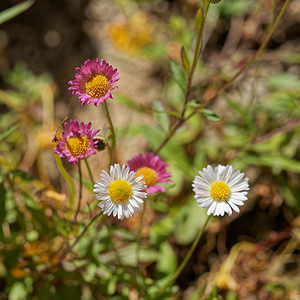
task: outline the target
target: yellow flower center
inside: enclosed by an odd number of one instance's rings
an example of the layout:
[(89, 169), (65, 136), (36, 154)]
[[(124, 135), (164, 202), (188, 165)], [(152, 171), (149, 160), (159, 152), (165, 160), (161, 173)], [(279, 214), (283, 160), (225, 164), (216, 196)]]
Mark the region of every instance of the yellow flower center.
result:
[(86, 137), (82, 135), (78, 137), (72, 137), (67, 139), (66, 143), (66, 147), (68, 151), (72, 154), (72, 156), (76, 157), (82, 154), (89, 149), (89, 139)]
[(147, 187), (148, 187), (152, 186), (156, 184), (158, 179), (156, 172), (156, 171), (151, 168), (147, 167), (141, 167), (143, 168), (139, 168), (136, 173), (136, 177), (139, 177), (140, 175), (144, 175), (142, 181), (144, 181)]
[(126, 180), (116, 180), (110, 184), (108, 190), (109, 195), (112, 200), (116, 203), (118, 204), (120, 203), (124, 203), (127, 201), (128, 201), (132, 194), (132, 188), (128, 183)]
[(211, 197), (216, 201), (223, 201), (227, 200), (230, 195), (231, 191), (229, 186), (225, 183), (221, 181), (217, 181), (212, 184), (210, 190)]
[(101, 74), (97, 74), (97, 75), (92, 76), (89, 80), (85, 82), (85, 89), (87, 94), (94, 98), (100, 98), (106, 95), (110, 87), (110, 85), (109, 81), (107, 77)]

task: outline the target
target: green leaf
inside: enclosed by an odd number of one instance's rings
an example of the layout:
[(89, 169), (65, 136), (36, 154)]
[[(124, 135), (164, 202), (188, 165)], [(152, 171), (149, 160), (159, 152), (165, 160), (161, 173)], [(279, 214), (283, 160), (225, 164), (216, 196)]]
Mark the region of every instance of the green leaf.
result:
[(284, 290), (282, 291), (286, 290), (286, 287), (282, 284), (273, 284), (269, 283), (271, 284), (267, 284), (263, 287), (266, 291), (273, 292), (276, 290)]
[[(122, 247), (118, 247), (116, 248), (121, 261), (122, 265), (132, 266), (132, 267), (136, 266), (136, 243), (132, 243), (127, 246)], [(158, 255), (157, 251), (149, 247), (145, 248), (141, 246), (139, 256), (141, 262), (147, 262), (147, 263), (156, 261), (158, 256)], [(111, 251), (106, 253), (101, 253), (101, 262), (107, 265), (111, 262), (115, 260), (115, 251)], [(90, 237), (87, 241), (87, 243), (90, 243)]]
[(5, 131), (0, 134), (0, 141), (4, 139), (12, 133), (18, 128), (20, 124), (18, 123), (16, 124), (15, 124), (10, 127)]
[(159, 101), (155, 101), (153, 104), (153, 109), (159, 112), (153, 112), (155, 118), (166, 133), (170, 132), (169, 131), (170, 125), (170, 121), (168, 116), (161, 102)]
[(198, 232), (202, 227), (205, 221), (206, 217), (206, 213), (204, 209), (200, 209), (197, 205), (197, 203), (193, 197), (192, 197), (185, 206), (181, 207), (176, 216), (174, 221), (176, 225), (175, 232), (175, 238), (178, 243), (182, 245), (188, 244), (192, 242), (196, 236)]
[(12, 286), (9, 293), (9, 299), (12, 300), (22, 300), (27, 299), (27, 291), (25, 286), (24, 283), (20, 282), (15, 282)]
[(20, 14), (30, 8), (34, 2), (35, 1), (29, 0), (22, 3), (16, 5), (5, 10), (1, 12), (0, 13), (0, 24), (2, 24), (5, 22), (6, 22)]
[(173, 219), (169, 216), (168, 216), (160, 220), (152, 225), (150, 229), (150, 240), (151, 244), (159, 244), (166, 240), (172, 233), (174, 229), (175, 223), (174, 225)]
[(300, 191), (297, 186), (296, 191), (295, 188), (289, 186), (288, 179), (287, 181), (285, 177), (281, 182), (280, 187), (281, 187), (280, 191), (282, 195), (284, 200), (287, 204), (290, 207), (296, 210), (296, 212), (300, 213), (300, 204), (299, 199)]
[(23, 171), (19, 169), (16, 169), (9, 172), (11, 173), (15, 176), (13, 177), (19, 177), (24, 180), (27, 181), (31, 181), (33, 179), (30, 175), (30, 174)]
[(287, 54), (283, 57), (284, 61), (285, 61), (289, 63), (300, 64), (300, 53), (285, 53)]
[(190, 67), (189, 58), (188, 60), (187, 54), (183, 45), (181, 48), (181, 62), (184, 69), (187, 74), (189, 73)]
[(197, 12), (195, 21), (196, 23), (196, 29), (198, 34), (201, 34), (202, 32), (202, 28), (204, 19), (203, 12), (202, 8), (199, 8)]
[(246, 155), (242, 155), (236, 159), (235, 159), (239, 164), (239, 168), (242, 168), (241, 165), (245, 166), (250, 165), (255, 165), (268, 166), (268, 167), (276, 169), (280, 171), (282, 170), (291, 171), (296, 173), (300, 173), (300, 162), (286, 157), (281, 156), (277, 154), (261, 155), (262, 156), (256, 155), (244, 154)]
[(185, 92), (187, 84), (187, 81), (184, 73), (180, 65), (175, 61), (171, 59), (170, 62), (170, 67), (172, 71), (173, 75), (173, 77), (174, 81), (178, 84), (182, 91)]
[(201, 102), (198, 100), (192, 100), (188, 102), (188, 105), (193, 108), (197, 108), (201, 106)]
[(285, 73), (281, 73), (273, 75), (272, 75), (268, 77), (268, 81), (267, 82), (269, 87), (270, 87), (276, 90), (299, 90), (300, 88), (300, 79), (295, 76), (291, 74)]
[(209, 120), (212, 121), (217, 122), (221, 120), (221, 117), (218, 116), (210, 110), (208, 109), (202, 109), (201, 111), (204, 116)]
[(222, 3), (220, 3), (221, 13), (226, 16), (230, 17), (233, 16), (242, 15), (248, 12), (256, 1), (250, 0), (246, 1), (242, 1), (234, 0), (236, 1), (230, 0), (232, 1), (222, 1)]
[(158, 273), (159, 277), (162, 277), (162, 275), (167, 276), (165, 275), (173, 274), (176, 270), (177, 265), (177, 261), (176, 256), (171, 246), (168, 242), (165, 242), (160, 246), (158, 260), (156, 266), (156, 272)]
[(109, 295), (113, 295), (115, 293), (116, 289), (117, 282), (117, 278), (116, 276), (112, 276), (109, 281), (107, 285), (107, 292)]

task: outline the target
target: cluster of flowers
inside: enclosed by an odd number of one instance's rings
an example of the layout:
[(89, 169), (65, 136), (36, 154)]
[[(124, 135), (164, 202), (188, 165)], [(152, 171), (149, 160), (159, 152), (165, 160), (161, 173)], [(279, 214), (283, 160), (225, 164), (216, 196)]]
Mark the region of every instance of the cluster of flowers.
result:
[[(168, 166), (159, 156), (152, 153), (135, 155), (126, 165), (115, 164), (111, 166), (108, 174), (104, 169), (93, 190), (96, 194), (96, 198), (100, 201), (99, 206), (106, 215), (112, 215), (120, 219), (131, 217), (140, 210), (140, 206), (148, 194), (160, 192), (164, 193), (165, 189), (158, 183), (170, 182), (171, 175), (167, 170)], [(192, 185), (196, 201), (200, 207), (208, 208), (207, 214), (217, 216), (227, 213), (231, 215), (233, 210), (239, 212), (238, 206), (243, 205), (249, 189), (248, 179), (244, 177), (244, 173), (237, 171), (230, 165), (224, 166), (220, 165), (214, 168), (209, 165), (195, 177)], [(118, 87), (113, 84), (119, 80), (117, 70), (112, 68), (105, 60), (94, 59), (86, 61), (80, 68), (76, 68), (75, 80), (69, 82), (72, 93), (79, 96), (78, 98), (82, 105), (92, 103), (97, 106), (113, 96), (110, 91)], [(77, 164), (79, 160), (86, 158), (96, 153), (97, 141), (93, 139), (101, 130), (91, 130), (91, 123), (86, 124), (73, 120), (64, 123), (64, 129), (54, 150), (61, 157), (66, 157), (67, 161)]]

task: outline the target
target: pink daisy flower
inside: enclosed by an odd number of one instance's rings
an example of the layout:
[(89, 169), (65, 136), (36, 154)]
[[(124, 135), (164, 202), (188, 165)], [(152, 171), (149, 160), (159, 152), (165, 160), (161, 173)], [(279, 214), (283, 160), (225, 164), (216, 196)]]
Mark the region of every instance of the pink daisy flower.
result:
[(163, 182), (173, 182), (169, 178), (171, 175), (171, 173), (167, 172), (168, 164), (165, 164), (163, 160), (158, 156), (156, 156), (152, 153), (147, 153), (145, 154), (140, 154), (135, 156), (130, 160), (127, 163), (131, 170), (136, 172), (136, 176), (144, 175), (143, 180), (147, 186), (146, 190), (148, 194), (159, 192), (165, 192), (165, 189), (157, 184)]
[(92, 103), (97, 107), (100, 103), (104, 103), (108, 98), (113, 98), (111, 91), (117, 88), (117, 86), (113, 86), (115, 82), (119, 80), (117, 69), (114, 69), (103, 59), (100, 60), (97, 58), (93, 60), (87, 59), (84, 64), (76, 68), (75, 80), (69, 81), (70, 86), (68, 90), (71, 90), (73, 95), (79, 95), (78, 100), (84, 105)]
[(57, 146), (52, 150), (61, 157), (66, 157), (67, 161), (77, 164), (79, 159), (83, 159), (97, 153), (96, 152), (97, 146), (95, 145), (99, 142), (93, 140), (94, 136), (98, 134), (101, 130), (91, 130), (91, 122), (86, 125), (82, 122), (81, 124), (76, 120), (70, 120), (70, 123), (66, 122), (64, 124), (65, 129), (61, 131), (61, 135), (59, 138)]

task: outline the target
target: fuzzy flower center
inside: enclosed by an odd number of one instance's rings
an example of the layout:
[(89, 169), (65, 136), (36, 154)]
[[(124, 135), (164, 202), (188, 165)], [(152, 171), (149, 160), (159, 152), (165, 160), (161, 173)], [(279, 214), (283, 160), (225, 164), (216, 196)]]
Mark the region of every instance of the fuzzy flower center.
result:
[(215, 182), (211, 185), (210, 190), (211, 197), (216, 201), (223, 201), (227, 200), (230, 195), (231, 191), (229, 186), (225, 183), (221, 181), (216, 181), (218, 182)]
[(84, 85), (87, 94), (92, 97), (95, 98), (100, 98), (106, 95), (110, 87), (110, 85), (109, 81), (107, 77), (101, 74), (96, 74), (98, 75), (93, 75), (89, 80), (85, 82), (85, 87)]
[(143, 179), (142, 179), (145, 183), (147, 187), (150, 187), (156, 184), (158, 179), (156, 172), (156, 171), (151, 168), (147, 167), (141, 167), (143, 168), (139, 168), (136, 173), (136, 177), (139, 177), (140, 175), (144, 175)]
[(89, 149), (89, 139), (86, 137), (82, 135), (78, 137), (72, 137), (67, 139), (66, 143), (66, 147), (68, 151), (72, 154), (72, 156), (76, 157), (81, 155)]
[(108, 190), (109, 195), (112, 200), (116, 203), (118, 204), (120, 203), (124, 203), (128, 201), (132, 194), (132, 188), (128, 183), (126, 180), (116, 180), (110, 184)]

